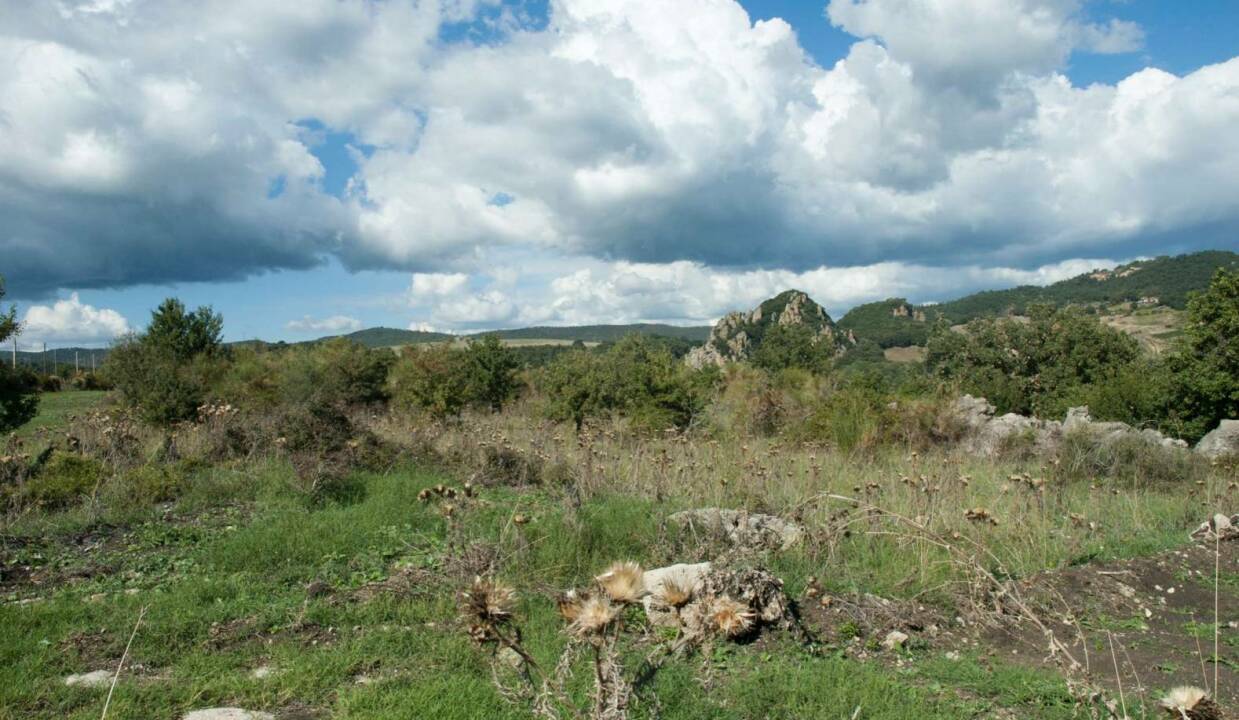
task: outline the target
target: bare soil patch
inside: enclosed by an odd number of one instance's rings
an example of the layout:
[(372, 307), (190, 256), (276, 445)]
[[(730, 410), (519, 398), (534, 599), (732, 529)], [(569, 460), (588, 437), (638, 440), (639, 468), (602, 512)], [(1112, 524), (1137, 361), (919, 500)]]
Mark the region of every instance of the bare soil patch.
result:
[[(1020, 592), (1033, 603), (1079, 659), (1087, 657), (1091, 677), (1117, 694), (1120, 679), (1127, 696), (1147, 692), (1149, 698), (1167, 688), (1184, 684), (1213, 688), (1215, 668), (1218, 682), (1213, 694), (1224, 707), (1239, 707), (1239, 542), (1222, 542), (1219, 563), (1217, 655), (1214, 659), (1214, 582), (1215, 556), (1213, 544), (1192, 546), (1156, 556), (1039, 574), (1020, 583)], [(1040, 630), (1029, 623), (1019, 623), (989, 632), (982, 640), (1019, 663), (1040, 664), (1046, 660), (1047, 644)]]

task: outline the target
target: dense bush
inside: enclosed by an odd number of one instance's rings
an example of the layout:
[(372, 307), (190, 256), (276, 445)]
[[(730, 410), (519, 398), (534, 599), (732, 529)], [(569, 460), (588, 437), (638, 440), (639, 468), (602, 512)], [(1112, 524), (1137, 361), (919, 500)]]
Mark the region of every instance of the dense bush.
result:
[(943, 321), (935, 325), (927, 345), (927, 366), (940, 378), (958, 384), (963, 391), (986, 397), (1002, 412), (1058, 416), (1094, 386), (1112, 381), (1122, 370), (1140, 357), (1139, 347), (1135, 340), (1120, 331), (1102, 325), (1096, 318), (1073, 309), (1055, 309), (1048, 306), (1033, 306), (1025, 319), (984, 319), (970, 322), (962, 332), (953, 330)]
[(370, 349), (345, 339), (335, 339), (304, 350), (297, 350), (278, 355), (274, 359), (279, 363), (277, 384), (281, 403), (327, 405), (339, 408), (383, 402), (389, 398), (388, 374), (396, 360), (394, 353), (386, 349)]
[(781, 325), (777, 324), (770, 327), (765, 333), (752, 356), (751, 362), (758, 367), (774, 372), (790, 368), (802, 368), (813, 372), (824, 373), (830, 369), (837, 347), (832, 339), (822, 337), (807, 325), (801, 324)]
[(188, 314), (180, 300), (168, 298), (153, 312), (150, 326), (144, 334), (125, 337), (113, 347), (104, 364), (103, 373), (127, 404), (137, 408), (144, 420), (156, 424), (167, 425), (194, 417), (214, 379), (224, 370), (221, 344), (222, 318), (206, 306)]
[(470, 340), (464, 352), (464, 357), (468, 378), (470, 400), (487, 406), (495, 411), (499, 410), (519, 392), (520, 384), (516, 374), (520, 364), (515, 355), (496, 335), (490, 334)]
[[(30, 374), (23, 370), (0, 365), (0, 433), (18, 427), (35, 416), (38, 406), (38, 395)], [(16, 317), (16, 307), (11, 307), (7, 313), (0, 313), (0, 345), (9, 340), (20, 330)], [(0, 299), (4, 294), (3, 278), (0, 278)]]
[(545, 414), (554, 419), (573, 421), (579, 428), (586, 419), (614, 414), (628, 417), (637, 429), (662, 430), (671, 427), (686, 428), (707, 402), (718, 377), (718, 369), (690, 370), (663, 346), (639, 335), (630, 335), (602, 353), (579, 350), (566, 354), (541, 370), (537, 378), (537, 385), (543, 397)]
[(1194, 440), (1211, 430), (1223, 419), (1239, 417), (1239, 270), (1218, 270), (1206, 292), (1192, 298), (1188, 303), (1187, 322), (1179, 343), (1166, 360), (1172, 374), (1170, 394), (1173, 399), (1173, 413), (1166, 423), (1178, 427), (1182, 436)]
[(469, 379), (462, 351), (445, 344), (435, 344), (422, 347), (411, 346), (404, 349), (391, 374), (391, 389), (393, 405), (403, 411), (426, 412), (435, 417), (444, 418), (457, 416), (469, 403)]
[(104, 365), (104, 373), (110, 383), (118, 390), (123, 401), (136, 409), (142, 419), (152, 424), (167, 425), (195, 417), (198, 408), (204, 401), (211, 377), (222, 371), (214, 357), (202, 356), (182, 361), (169, 349), (147, 342), (140, 335), (120, 339), (113, 347)]
[(34, 477), (30, 478), (18, 491), (19, 502), (51, 509), (64, 507), (93, 492), (105, 479), (107, 472), (101, 463), (88, 457), (56, 451)]
[(466, 407), (473, 405), (486, 407), (497, 412), (519, 392), (520, 384), (517, 374), (520, 364), (515, 354), (494, 335), (487, 335), (480, 338), (471, 339), (464, 348), (443, 344), (406, 348), (392, 374), (391, 386), (394, 404), (402, 410), (425, 411), (438, 418), (456, 416)]

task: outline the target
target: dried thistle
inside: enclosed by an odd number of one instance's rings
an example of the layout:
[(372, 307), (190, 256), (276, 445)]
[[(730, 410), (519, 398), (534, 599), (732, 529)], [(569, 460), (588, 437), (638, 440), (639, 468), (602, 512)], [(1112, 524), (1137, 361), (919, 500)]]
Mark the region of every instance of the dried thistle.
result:
[(608, 628), (618, 615), (618, 608), (605, 596), (590, 595), (582, 598), (576, 608), (575, 618), (569, 627), (569, 632), (578, 637), (582, 638), (600, 634)]
[(589, 593), (579, 593), (575, 590), (570, 590), (556, 597), (557, 608), (564, 621), (570, 625), (576, 621), (580, 613), (581, 606), (585, 600), (589, 598)]
[(460, 607), (463, 614), (482, 625), (501, 625), (510, 621), (516, 598), (516, 593), (514, 589), (496, 581), (477, 576), (470, 587), (461, 593)]
[(1172, 689), (1160, 702), (1160, 706), (1173, 717), (1189, 720), (1222, 720), (1221, 708), (1209, 697), (1207, 692), (1199, 688), (1190, 686), (1183, 686)]
[(675, 609), (679, 609), (685, 606), (692, 598), (692, 591), (690, 587), (686, 587), (672, 580), (666, 580), (662, 584), (658, 592), (655, 597), (659, 602)]
[(606, 572), (594, 578), (599, 586), (613, 602), (624, 604), (629, 604), (637, 601), (646, 594), (643, 577), (644, 574), (639, 564), (632, 562), (616, 562), (609, 567)]
[(711, 606), (709, 618), (712, 626), (719, 632), (728, 637), (736, 637), (742, 635), (752, 628), (755, 615), (748, 606), (733, 599), (729, 596), (724, 595), (715, 599)]

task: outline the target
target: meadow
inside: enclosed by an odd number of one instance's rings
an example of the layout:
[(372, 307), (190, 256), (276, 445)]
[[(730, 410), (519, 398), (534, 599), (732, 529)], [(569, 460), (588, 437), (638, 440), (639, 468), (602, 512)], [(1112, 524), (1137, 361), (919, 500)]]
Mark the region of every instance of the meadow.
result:
[[(180, 429), (172, 490), (150, 497), (149, 460), (101, 481), (81, 502), (9, 515), (4, 527), (0, 595), (0, 706), (7, 717), (98, 718), (106, 702), (111, 717), (178, 717), (196, 708), (230, 706), (267, 711), (278, 717), (530, 717), (530, 705), (506, 698), (492, 680), (495, 648), (473, 642), (460, 619), (460, 595), (479, 575), (513, 586), (524, 646), (540, 666), (552, 666), (573, 641), (556, 609), (556, 593), (586, 586), (614, 560), (633, 560), (648, 568), (700, 560), (761, 566), (780, 578), (808, 635), (771, 628), (739, 642), (713, 642), (649, 668), (642, 663), (669, 638), (632, 612), (633, 638), (620, 654), (636, 688), (630, 716), (678, 718), (842, 718), (1087, 717), (1090, 711), (1061, 667), (1043, 662), (1041, 640), (1018, 634), (1030, 652), (1012, 655), (1009, 637), (994, 634), (1025, 619), (986, 607), (988, 577), (1011, 585), (1057, 571), (1159, 556), (1188, 546), (1187, 532), (1213, 509), (1236, 505), (1235, 467), (1186, 458), (1177, 481), (1150, 486), (1137, 473), (1082, 480), (1064, 468), (1072, 456), (981, 458), (949, 447), (916, 450), (894, 446), (853, 452), (762, 437), (727, 443), (686, 432), (636, 434), (622, 421), (575, 427), (539, 418), (527, 402), (496, 413), (470, 412), (445, 423), (373, 411), (358, 422), (400, 451), (312, 490), (279, 448), (205, 463), (209, 448), (240, 420), (226, 412)], [(724, 538), (667, 521), (677, 511), (703, 507), (737, 508), (792, 519), (806, 528), (803, 540), (788, 549), (735, 547)], [(68, 434), (99, 451), (110, 435), (102, 417), (82, 412), (100, 396), (70, 391), (49, 397), (26, 442)], [(1142, 617), (1114, 617), (1081, 595), (1061, 598), (1073, 615), (1062, 636), (1088, 635), (1087, 648), (1156, 643), (1141, 632)], [(1131, 718), (1151, 714), (1158, 693), (1179, 682), (1200, 682), (1199, 661), (1162, 642), (1163, 667), (1133, 667), (1143, 686), (1126, 688), (1124, 703)], [(1204, 669), (1220, 668), (1218, 697), (1236, 699), (1236, 630), (1221, 625), (1221, 656)], [(1096, 654), (1089, 678), (1108, 690), (1130, 672), (1123, 648)], [(589, 718), (593, 689), (586, 664), (564, 683), (576, 711)], [(157, 456), (164, 436), (133, 425), (134, 458)], [(1185, 638), (1213, 615), (1203, 606), (1195, 617), (1163, 610)], [(98, 687), (67, 687), (66, 676), (102, 670), (117, 678)], [(910, 638), (895, 648), (882, 645), (893, 629)], [(1239, 578), (1229, 556), (1226, 578)]]

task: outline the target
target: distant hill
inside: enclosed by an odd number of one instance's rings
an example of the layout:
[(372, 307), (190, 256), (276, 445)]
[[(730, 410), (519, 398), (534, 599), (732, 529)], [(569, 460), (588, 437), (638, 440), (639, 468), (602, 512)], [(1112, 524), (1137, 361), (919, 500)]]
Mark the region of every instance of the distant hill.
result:
[(1226, 251), (1205, 251), (1192, 254), (1138, 261), (1108, 270), (1096, 270), (1046, 286), (1021, 286), (1005, 290), (983, 291), (936, 305), (912, 306), (900, 297), (857, 306), (840, 319), (839, 328), (854, 332), (858, 338), (872, 340), (884, 348), (924, 344), (932, 321), (943, 316), (953, 324), (965, 323), (976, 318), (1023, 314), (1030, 305), (1039, 304), (1092, 306), (1104, 313), (1111, 306), (1125, 303), (1148, 308), (1161, 306), (1181, 310), (1185, 308), (1190, 293), (1205, 289), (1218, 268), (1239, 268), (1239, 254)]
[(919, 308), (911, 305), (904, 298), (893, 298), (854, 307), (837, 322), (841, 330), (852, 332), (858, 339), (875, 342), (882, 348), (889, 348), (922, 345), (926, 342), (932, 319), (938, 315), (933, 309)]
[(693, 367), (722, 364), (748, 359), (760, 346), (764, 337), (773, 327), (783, 325), (804, 325), (812, 331), (814, 344), (829, 343), (840, 353), (852, 340), (847, 333), (841, 332), (825, 310), (801, 290), (787, 290), (765, 301), (747, 313), (733, 312), (725, 316), (712, 328), (708, 340), (688, 354), (687, 361)]
[(552, 326), (540, 326), (494, 331), (500, 338), (509, 340), (532, 339), (558, 340), (590, 342), (608, 342), (618, 340), (629, 334), (638, 334), (682, 339), (694, 342), (704, 342), (709, 336), (711, 328), (707, 326), (676, 326), (664, 324), (639, 323), (622, 325), (593, 325), (556, 327)]
[[(76, 362), (78, 367), (85, 370), (91, 369), (92, 359), (96, 366), (102, 363), (108, 352), (106, 348), (67, 347), (66, 348), (49, 349), (45, 352), (39, 351), (27, 351), (17, 350), (16, 355), (16, 360), (19, 365), (25, 365), (35, 369), (49, 368), (49, 370), (56, 366), (73, 368)], [(13, 356), (10, 348), (0, 349), (0, 361), (6, 364), (11, 362)]]
[(541, 340), (569, 344), (578, 340), (587, 343), (599, 343), (612, 342), (632, 333), (702, 342), (707, 338), (711, 329), (707, 326), (693, 326), (685, 327), (660, 324), (640, 323), (623, 325), (545, 326), (509, 329), (463, 335), (406, 330), (385, 327), (371, 328), (343, 335), (322, 338), (318, 341), (342, 337), (369, 347), (385, 347), (445, 341), (493, 334), (504, 340), (531, 341)]
[(446, 333), (417, 331), (402, 329), (382, 327), (364, 329), (343, 335), (324, 337), (315, 342), (333, 339), (340, 337), (347, 339), (367, 347), (392, 347), (413, 344), (453, 340), (455, 336)]

